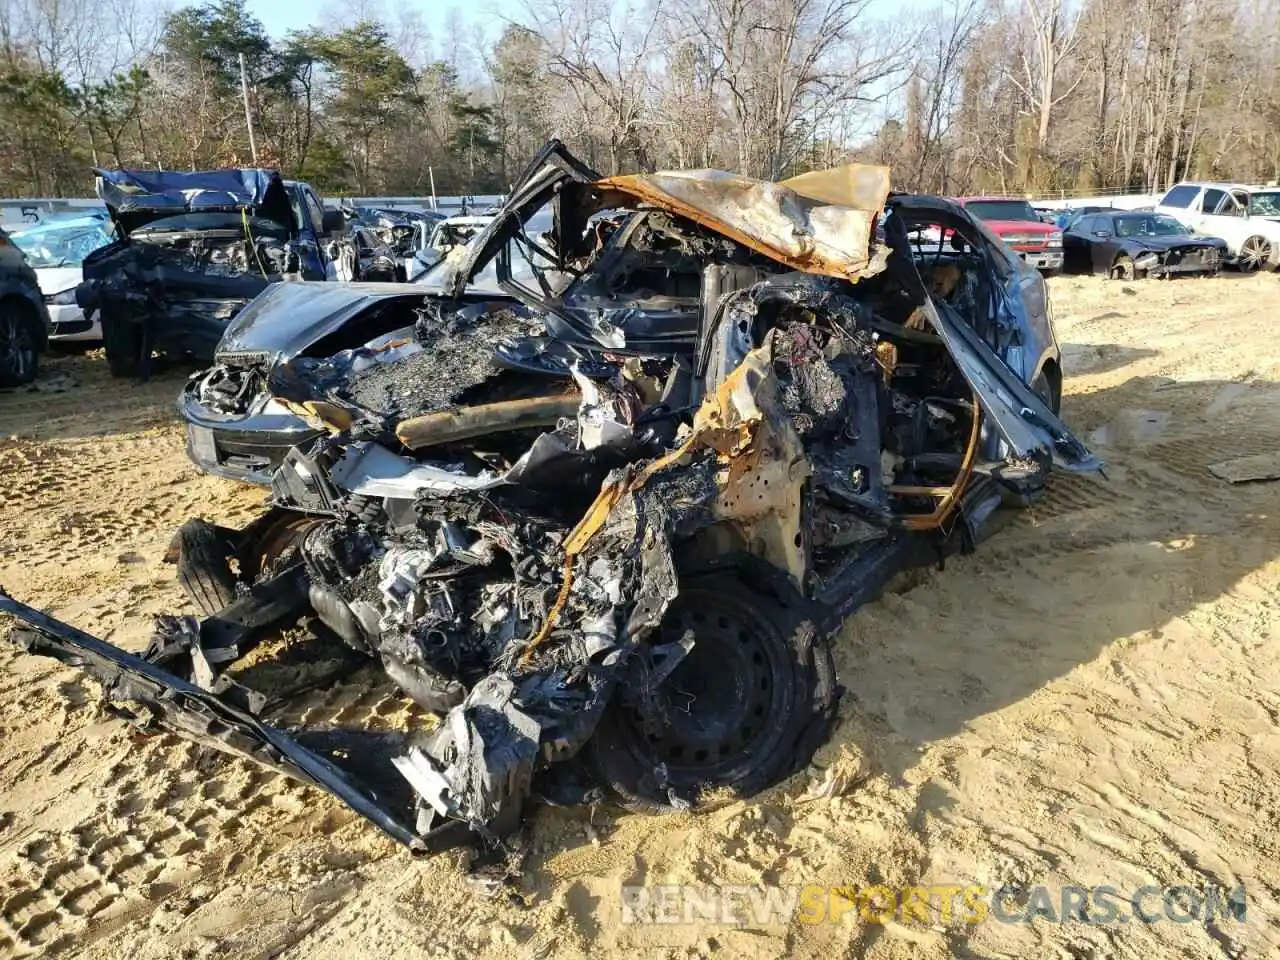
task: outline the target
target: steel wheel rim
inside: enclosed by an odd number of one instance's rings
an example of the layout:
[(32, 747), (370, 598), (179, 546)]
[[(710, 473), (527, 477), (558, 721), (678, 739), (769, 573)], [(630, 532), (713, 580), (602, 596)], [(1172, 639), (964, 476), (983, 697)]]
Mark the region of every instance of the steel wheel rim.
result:
[(14, 379), (23, 379), (31, 369), (34, 359), (34, 347), (28, 328), (19, 317), (11, 313), (0, 318), (0, 364)]
[[(644, 732), (644, 717), (634, 707), (628, 720), (633, 740), (647, 744), (645, 748), (672, 771), (711, 772), (740, 761), (768, 737), (768, 720), (775, 707), (775, 658), (770, 651), (767, 629), (740, 611), (703, 602), (675, 610), (661, 629), (661, 642), (677, 641), (686, 629), (695, 631), (695, 646), (662, 686), (658, 694), (669, 720), (658, 729)], [(706, 601), (706, 594), (698, 594), (698, 601)]]

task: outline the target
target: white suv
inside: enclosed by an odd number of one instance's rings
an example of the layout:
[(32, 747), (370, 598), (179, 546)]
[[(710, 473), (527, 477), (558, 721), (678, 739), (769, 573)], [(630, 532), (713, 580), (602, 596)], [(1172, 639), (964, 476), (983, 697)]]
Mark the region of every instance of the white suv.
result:
[[(1180, 221), (1200, 234), (1218, 237), (1227, 242), (1229, 262), (1245, 270), (1276, 267), (1280, 246), (1280, 221), (1270, 218), (1275, 206), (1263, 202), (1263, 191), (1259, 191), (1259, 202), (1254, 210), (1251, 188), (1232, 184), (1187, 182), (1174, 185), (1154, 209)], [(1272, 191), (1266, 191), (1268, 201)]]

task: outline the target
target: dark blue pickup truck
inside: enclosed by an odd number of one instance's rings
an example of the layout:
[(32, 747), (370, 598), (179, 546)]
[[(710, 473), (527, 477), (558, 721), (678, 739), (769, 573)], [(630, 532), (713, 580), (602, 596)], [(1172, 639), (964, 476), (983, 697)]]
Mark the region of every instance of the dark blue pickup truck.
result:
[(146, 376), (154, 352), (208, 362), (229, 321), (270, 283), (288, 279), (322, 280), (335, 278), (323, 240), (344, 228), (340, 211), (326, 211), (310, 184), (284, 180), (277, 172), (260, 168), (189, 172), (97, 169), (97, 189), (115, 226), (116, 240), (84, 259), (84, 280), (77, 289), (77, 302), (85, 311), (100, 310), (106, 359), (113, 376)]

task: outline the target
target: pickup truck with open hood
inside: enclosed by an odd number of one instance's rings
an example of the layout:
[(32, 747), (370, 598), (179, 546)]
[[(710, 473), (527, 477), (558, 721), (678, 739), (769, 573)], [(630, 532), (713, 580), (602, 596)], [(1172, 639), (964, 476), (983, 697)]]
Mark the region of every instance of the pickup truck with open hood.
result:
[(321, 239), (343, 226), (342, 213), (326, 210), (309, 184), (283, 180), (277, 172), (261, 169), (184, 172), (98, 169), (97, 189), (115, 226), (116, 240), (86, 257), (76, 299), (84, 312), (99, 311), (107, 360), (113, 376), (146, 375), (153, 352), (208, 361), (232, 316), (273, 282), (288, 279), (330, 280), (334, 273)]

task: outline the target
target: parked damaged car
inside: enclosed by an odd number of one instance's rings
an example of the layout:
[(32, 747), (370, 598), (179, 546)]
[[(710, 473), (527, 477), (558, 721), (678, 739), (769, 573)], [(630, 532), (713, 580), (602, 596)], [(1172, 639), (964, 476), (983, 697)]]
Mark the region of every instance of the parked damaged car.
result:
[(113, 376), (133, 376), (147, 373), (153, 352), (207, 361), (231, 318), (271, 282), (294, 278), (324, 280), (334, 274), (321, 237), (343, 226), (340, 211), (326, 211), (310, 185), (283, 180), (276, 171), (248, 169), (184, 173), (164, 171), (98, 170), (98, 191), (115, 226), (115, 240), (85, 257), (82, 266), (84, 279), (76, 289), (76, 300), (86, 316), (98, 312), (107, 361)]
[(424, 211), (390, 208), (382, 208), (344, 204), (341, 208), (349, 225), (358, 224), (373, 232), (384, 244), (392, 249), (397, 257), (404, 258), (412, 255), (415, 230), (418, 224), (426, 224), (428, 228), (435, 223), (445, 218), (444, 214), (434, 211)]
[[(31, 651), (85, 667), (144, 721), (269, 765), (326, 789), (413, 850), (431, 852), (472, 840), (500, 851), (535, 798), (560, 803), (610, 797), (643, 810), (683, 809), (714, 794), (752, 795), (804, 766), (829, 733), (839, 694), (828, 638), (898, 572), (971, 549), (990, 533), (999, 507), (1036, 497), (1052, 465), (1092, 473), (1100, 464), (1057, 418), (1058, 359), (1041, 278), (962, 208), (938, 198), (889, 194), (887, 169), (853, 166), (770, 184), (708, 170), (600, 178), (553, 142), (530, 165), (500, 212), (459, 259), (446, 261), (442, 289), (458, 298), (489, 260), (510, 297), (499, 301), (430, 300), (420, 307), (410, 336), (325, 357), (299, 355), (272, 369), (270, 395), (320, 434), (292, 450), (272, 476), (273, 505), (239, 532), (192, 519), (176, 534), (171, 559), (204, 618), (160, 618), (148, 653), (138, 658), (7, 598), (0, 605), (23, 621), (14, 636)], [(348, 728), (290, 730), (269, 722), (272, 707), (237, 668), (274, 628), (307, 614), (441, 721), (394, 733)], [(518, 282), (506, 263), (513, 245), (531, 251), (532, 277)], [(533, 237), (526, 225), (549, 204), (553, 227)]]
[(1066, 268), (1069, 272), (1098, 274), (1124, 280), (1191, 274), (1217, 275), (1229, 253), (1226, 242), (1220, 238), (1194, 235), (1191, 230), (1174, 218), (1153, 212), (1122, 212), (1108, 211), (1082, 215), (1069, 224), (1064, 233)]
[(464, 247), (485, 228), (492, 219), (492, 214), (484, 215), (464, 215), (445, 218), (435, 222), (417, 224), (411, 243), (411, 251), (403, 262), (407, 281), (416, 283), (424, 281), (434, 265), (451, 253)]
[[(360, 348), (374, 349), (390, 340), (410, 338), (420, 310), (431, 301), (444, 301), (456, 307), (481, 302), (519, 304), (518, 300), (500, 286), (497, 277), (496, 254), (474, 272), (461, 295), (443, 287), (452, 270), (441, 263), (409, 287), (385, 283), (320, 284), (306, 281), (269, 287), (234, 319), (215, 351), (213, 366), (191, 377), (179, 399), (179, 411), (187, 426), (187, 453), (202, 471), (240, 481), (267, 485), (289, 450), (321, 433), (273, 397), (270, 387), (276, 368), (295, 357), (326, 358), (340, 352)], [(534, 267), (525, 248), (510, 240), (504, 262), (511, 279), (533, 284)], [(550, 211), (535, 213), (525, 229), (534, 236), (551, 226)], [(567, 371), (570, 360), (582, 357), (569, 346), (563, 350), (561, 371)]]
[(76, 289), (83, 279), (81, 264), (88, 255), (112, 241), (110, 220), (104, 211), (77, 217), (54, 218), (12, 234), (11, 241), (23, 251), (29, 265), (34, 269), (50, 318), (49, 341), (60, 346), (72, 344), (93, 344), (101, 339), (100, 323), (95, 315), (86, 315), (76, 303)]

